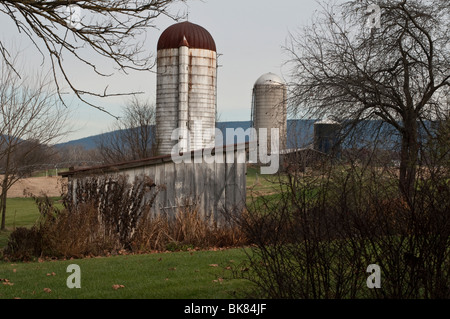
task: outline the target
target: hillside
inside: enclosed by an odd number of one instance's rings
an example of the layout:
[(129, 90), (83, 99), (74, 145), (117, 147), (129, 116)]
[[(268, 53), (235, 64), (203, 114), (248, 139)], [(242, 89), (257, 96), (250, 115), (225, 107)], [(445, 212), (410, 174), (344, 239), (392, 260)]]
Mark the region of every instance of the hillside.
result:
[[(288, 120), (288, 147), (300, 147), (309, 144), (311, 141), (313, 130), (313, 120)], [(104, 133), (62, 143), (55, 145), (57, 146), (78, 145), (83, 147), (87, 150), (94, 149), (96, 146), (96, 140), (101, 139), (103, 135), (113, 134), (116, 132), (107, 132), (109, 133)], [(223, 132), (223, 144), (233, 144), (226, 141), (226, 129), (235, 129), (242, 128), (244, 131), (251, 127), (251, 121), (229, 121), (225, 122), (218, 122), (216, 126)]]
[[(343, 146), (345, 149), (351, 145), (365, 146), (367, 142), (372, 142), (379, 137), (384, 141), (385, 145), (379, 145), (379, 147), (386, 147), (390, 148), (395, 146), (398, 141), (398, 135), (386, 124), (379, 121), (372, 120), (370, 121), (363, 121), (359, 123), (351, 136), (346, 136)], [(313, 142), (314, 124), (317, 120), (309, 120), (298, 119), (287, 121), (287, 148), (299, 148), (307, 146)], [(227, 129), (235, 129), (242, 128), (243, 132), (252, 126), (250, 121), (229, 121), (225, 122), (218, 122), (216, 126), (222, 131), (223, 137), (223, 144), (233, 144), (232, 140), (226, 141), (226, 133)], [(79, 145), (88, 150), (92, 149), (96, 147), (96, 141), (105, 135), (118, 133), (116, 131), (101, 134), (70, 141), (65, 143), (57, 144), (57, 146), (74, 145)], [(427, 127), (431, 127), (432, 122), (427, 122)], [(240, 134), (240, 141), (244, 137)], [(421, 129), (421, 135), (425, 133)], [(219, 145), (218, 140), (215, 144)], [(244, 139), (248, 141), (248, 137)], [(236, 137), (234, 142), (237, 142)]]

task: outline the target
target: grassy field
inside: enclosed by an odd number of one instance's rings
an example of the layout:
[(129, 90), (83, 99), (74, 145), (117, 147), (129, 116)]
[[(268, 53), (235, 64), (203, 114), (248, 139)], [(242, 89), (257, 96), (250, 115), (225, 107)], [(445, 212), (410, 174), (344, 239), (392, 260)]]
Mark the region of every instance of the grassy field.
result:
[(57, 173), (65, 172), (69, 170), (68, 168), (61, 168), (59, 169), (49, 169), (36, 172), (35, 172), (30, 176), (35, 177), (52, 176), (56, 176), (59, 174)]
[[(231, 269), (238, 269), (240, 263), (245, 257), (244, 249), (233, 249), (229, 250), (180, 252), (172, 253), (161, 253), (142, 255), (128, 255), (61, 261), (52, 261), (25, 263), (0, 263), (0, 299), (10, 298), (43, 299), (113, 299), (138, 298), (157, 299), (225, 299), (232, 298), (245, 292), (249, 287), (249, 283), (243, 280), (231, 279)], [(68, 288), (66, 282), (71, 273), (66, 272), (69, 264), (77, 264), (80, 268), (80, 275), (81, 288)]]

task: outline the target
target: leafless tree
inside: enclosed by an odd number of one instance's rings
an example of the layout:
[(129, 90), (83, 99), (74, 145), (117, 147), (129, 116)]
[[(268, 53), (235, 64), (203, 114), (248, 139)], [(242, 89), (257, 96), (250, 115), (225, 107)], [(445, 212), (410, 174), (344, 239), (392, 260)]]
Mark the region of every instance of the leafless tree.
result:
[[(1, 191), (0, 196), (0, 208), (2, 215), (0, 228), (5, 230), (5, 223), (7, 192), (14, 183), (29, 172), (30, 167), (37, 163), (42, 161), (42, 149), (48, 144), (53, 142), (67, 132), (66, 121), (68, 114), (66, 109), (61, 107), (56, 91), (47, 77), (19, 77), (4, 61), (0, 65), (0, 169), (1, 173), (0, 178)], [(17, 69), (17, 58), (12, 66)]]
[[(0, 13), (12, 19), (17, 27), (18, 32), (25, 34), (33, 43), (44, 59), (49, 57), (52, 67), (54, 80), (57, 84), (57, 92), (61, 95), (62, 84), (68, 85), (72, 92), (82, 101), (92, 106), (108, 113), (106, 109), (90, 102), (86, 97), (106, 97), (127, 94), (132, 94), (138, 92), (107, 92), (107, 85), (103, 92), (94, 92), (89, 89), (84, 89), (75, 85), (64, 64), (63, 57), (73, 57), (79, 62), (90, 67), (96, 75), (104, 77), (111, 75), (101, 70), (95, 59), (99, 57), (112, 61), (117, 69), (126, 73), (130, 70), (149, 70), (153, 64), (151, 55), (145, 52), (146, 31), (150, 28), (156, 28), (154, 20), (161, 15), (176, 19), (181, 16), (177, 13), (173, 14), (169, 10), (170, 4), (184, 0), (136, 0), (132, 1), (116, 0), (98, 0), (86, 1), (70, 0), (64, 1), (56, 0), (38, 1), (16, 0), (1, 1), (0, 8)], [(0, 41), (0, 52), (5, 62), (12, 68), (12, 57), (4, 43)], [(86, 49), (90, 50), (86, 56)]]
[(110, 132), (104, 134), (96, 141), (99, 152), (104, 162), (109, 163), (117, 163), (117, 162), (147, 158), (154, 155), (156, 139), (155, 138), (155, 107), (151, 103), (140, 100), (134, 96), (130, 101), (123, 109), (123, 116), (118, 120), (114, 124), (110, 129)]
[(374, 2), (367, 0), (352, 0), (338, 5), (334, 4), (322, 5), (323, 10), (316, 16), (311, 24), (305, 27), (297, 34), (292, 34), (287, 49), (290, 55), (289, 66), (291, 67), (293, 110), (307, 109), (315, 118), (334, 117), (354, 123), (364, 120), (380, 120), (393, 128), (400, 138), (400, 170), (399, 187), (406, 195), (411, 192), (415, 179), (420, 145), (418, 129), (427, 129), (425, 121), (438, 119), (443, 111), (442, 102), (450, 95), (450, 3), (445, 0), (381, 0)]

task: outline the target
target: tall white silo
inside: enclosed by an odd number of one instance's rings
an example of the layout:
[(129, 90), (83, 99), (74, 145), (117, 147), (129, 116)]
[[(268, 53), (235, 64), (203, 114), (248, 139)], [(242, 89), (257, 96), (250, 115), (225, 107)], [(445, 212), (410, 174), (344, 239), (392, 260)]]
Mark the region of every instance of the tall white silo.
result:
[[(157, 81), (156, 114), (156, 141), (159, 155), (171, 154), (175, 145), (179, 146), (178, 152), (184, 152), (203, 148), (214, 143), (215, 137), (212, 133), (215, 126), (216, 104), (216, 89), (217, 61), (216, 46), (214, 40), (208, 31), (200, 26), (187, 21), (172, 25), (161, 34), (157, 47)], [(172, 140), (172, 133), (178, 128), (177, 140)]]
[(267, 144), (269, 152), (271, 151), (271, 128), (279, 128), (279, 138), (278, 149), (282, 150), (286, 148), (287, 105), (286, 98), (286, 84), (280, 77), (273, 73), (267, 73), (263, 75), (255, 82), (253, 90), (252, 109), (252, 126), (255, 128), (258, 135), (258, 141), (261, 140), (260, 128), (267, 128)]

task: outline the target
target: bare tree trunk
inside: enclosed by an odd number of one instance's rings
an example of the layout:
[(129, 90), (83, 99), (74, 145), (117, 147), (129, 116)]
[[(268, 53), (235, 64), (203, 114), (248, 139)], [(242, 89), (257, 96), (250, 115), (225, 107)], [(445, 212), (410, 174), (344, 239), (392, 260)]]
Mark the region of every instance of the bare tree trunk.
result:
[(6, 226), (6, 203), (7, 199), (8, 183), (8, 174), (6, 171), (5, 174), (4, 178), (2, 182), (2, 190), (0, 195), (1, 209), (1, 223), (0, 230), (5, 230)]
[(1, 225), (0, 230), (5, 230), (6, 226), (6, 206), (7, 188), (6, 190), (7, 184), (6, 186), (7, 182), (6, 176), (2, 184), (2, 191), (0, 197), (2, 198), (0, 199), (1, 205), (1, 215), (2, 213), (1, 221)]
[(4, 176), (2, 182), (2, 188), (0, 196), (1, 198), (1, 214), (2, 214), (0, 230), (5, 230), (6, 226), (6, 208), (7, 194), (9, 186), (9, 178), (10, 156), (10, 148), (8, 148), (8, 151), (6, 155), (6, 162)]
[(404, 129), (402, 133), (402, 137), (400, 159), (400, 165), (399, 188), (407, 200), (411, 198), (414, 192), (414, 189), (416, 176), (418, 160), (419, 145), (418, 138), (418, 129), (417, 118), (408, 115), (404, 122)]

